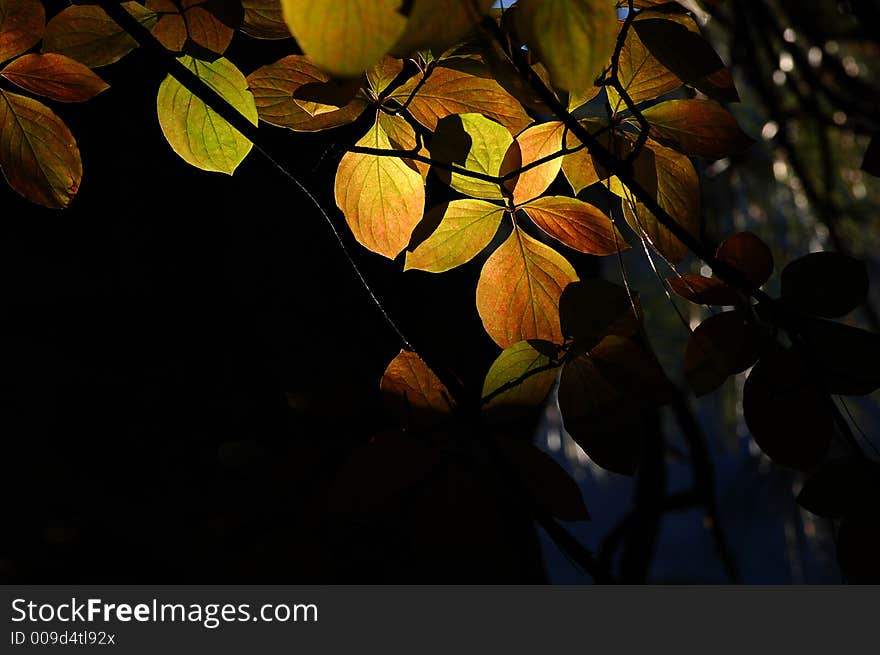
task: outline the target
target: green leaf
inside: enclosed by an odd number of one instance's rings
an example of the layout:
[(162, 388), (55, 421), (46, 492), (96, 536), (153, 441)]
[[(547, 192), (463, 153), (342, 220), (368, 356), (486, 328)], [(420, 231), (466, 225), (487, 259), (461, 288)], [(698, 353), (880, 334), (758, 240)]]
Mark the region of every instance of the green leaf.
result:
[(45, 28), (45, 13), (42, 2), (38, 0), (0, 0), (0, 63), (24, 52), (36, 44), (42, 36)]
[(754, 142), (741, 130), (734, 117), (726, 110), (713, 100), (693, 99), (669, 100), (643, 110), (642, 115), (650, 122), (652, 138), (687, 155), (716, 159), (741, 152)]
[(781, 275), (781, 290), (782, 298), (786, 306), (798, 312), (829, 318), (837, 318), (847, 314), (861, 305), (868, 293), (869, 280), (865, 263), (843, 254), (831, 252), (816, 252), (797, 259), (786, 266)]
[[(69, 57), (91, 68), (105, 66), (116, 62), (137, 47), (137, 42), (99, 7), (91, 5), (77, 5), (66, 8), (49, 21), (43, 38), (42, 53), (58, 53)], [(150, 30), (156, 25), (157, 15), (136, 2), (126, 2), (121, 5), (146, 28)]]
[(65, 208), (78, 191), (82, 176), (82, 168), (79, 151), (74, 138), (65, 124), (49, 108), (37, 101), (11, 92), (0, 90), (0, 166), (7, 181), (14, 190), (32, 202), (51, 208)]
[(608, 63), (616, 41), (618, 27), (616, 10), (613, 3), (605, 0), (519, 0), (518, 9), (527, 44), (536, 52), (539, 59), (547, 68), (555, 85), (568, 91), (580, 91), (591, 86)]
[[(425, 191), (421, 176), (398, 157), (374, 155), (350, 152), (344, 155), (337, 170), (335, 185), (336, 202), (358, 242), (370, 250), (393, 260), (408, 244), (413, 230), (423, 216), (425, 198)], [(357, 146), (390, 150), (393, 146), (377, 120), (364, 137), (358, 141)]]
[[(471, 113), (448, 116), (439, 121), (430, 144), (431, 159), (450, 165), (456, 165), (469, 171), (490, 176), (499, 177), (503, 161), (513, 139), (505, 127), (479, 114)], [(440, 178), (459, 192), (475, 198), (500, 199), (504, 197), (499, 183), (475, 178), (434, 167), (435, 171)]]
[(828, 450), (833, 429), (831, 398), (816, 388), (799, 357), (793, 352), (777, 347), (765, 353), (751, 371), (743, 388), (743, 409), (746, 422), (756, 442), (763, 452), (779, 465), (801, 470), (810, 470), (822, 460)]
[(545, 400), (556, 378), (559, 365), (556, 361), (557, 347), (550, 342), (538, 340), (518, 342), (505, 349), (498, 357), (490, 368), (485, 379), (482, 391), (484, 402), (484, 411), (491, 420), (504, 420), (521, 416), (533, 410)]
[(412, 236), (417, 243), (406, 256), (405, 270), (416, 269), (437, 273), (444, 272), (468, 262), (488, 246), (497, 232), (505, 211), (504, 207), (480, 200), (472, 199), (464, 199), (452, 201), (434, 208), (426, 215), (423, 223), (427, 230), (437, 226), (424, 240), (419, 240), (418, 227)]
[(301, 49), (318, 67), (333, 75), (342, 77), (358, 75), (370, 67), (389, 51), (403, 33), (407, 20), (400, 0), (282, 0), (283, 17)]
[(608, 216), (591, 204), (572, 198), (561, 196), (545, 196), (531, 201), (521, 207), (536, 225), (553, 238), (571, 248), (587, 254), (598, 255), (610, 255), (630, 247)]
[[(169, 74), (160, 86), (157, 99), (157, 107), (160, 125), (167, 140), (176, 153), (191, 165), (204, 170), (232, 174), (253, 147), (251, 142)], [(257, 110), (253, 95), (248, 91), (246, 78), (233, 64), (224, 58), (219, 58), (213, 62), (199, 61), (187, 55), (177, 59), (256, 126), (258, 119)]]
[(517, 227), (504, 243), (488, 258), (481, 272), (476, 295), (477, 308), (487, 333), (503, 348), (523, 340), (540, 339), (556, 343), (563, 342), (559, 323), (558, 304), (562, 291), (568, 284), (577, 280), (577, 274), (565, 258), (554, 250), (532, 238)]

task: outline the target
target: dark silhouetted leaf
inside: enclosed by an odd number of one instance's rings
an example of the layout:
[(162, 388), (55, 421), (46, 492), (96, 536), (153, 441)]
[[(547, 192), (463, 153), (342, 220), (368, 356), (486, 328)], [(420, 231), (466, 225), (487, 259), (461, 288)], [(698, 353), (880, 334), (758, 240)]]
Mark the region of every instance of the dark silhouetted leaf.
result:
[(490, 420), (504, 420), (517, 417), (534, 410), (543, 402), (550, 390), (556, 377), (559, 365), (556, 361), (557, 347), (549, 342), (537, 340), (518, 342), (507, 348), (501, 353), (489, 369), (483, 385), (482, 396), (485, 402), (484, 411)]
[(564, 336), (587, 342), (597, 342), (608, 334), (631, 337), (640, 331), (641, 315), (634, 312), (633, 305), (639, 309), (637, 297), (631, 299), (625, 288), (600, 278), (578, 281), (568, 285), (563, 292), (559, 302), (561, 330)]
[(498, 441), (508, 458), (509, 462), (532, 497), (540, 507), (556, 518), (565, 521), (578, 521), (589, 520), (590, 516), (577, 483), (552, 457), (530, 443), (516, 439), (499, 439)]
[[(435, 134), (430, 144), (430, 152), (433, 160), (460, 167), (472, 172), (498, 177), (507, 151), (514, 141), (507, 129), (498, 123), (476, 113), (446, 116), (437, 123)], [(500, 199), (504, 197), (499, 183), (480, 179), (438, 168), (435, 168), (437, 175), (445, 182), (461, 193), (477, 198)]]
[(402, 36), (394, 46), (391, 51), (401, 55), (408, 55), (418, 50), (432, 50), (439, 53), (455, 43), (478, 24), (483, 15), (493, 5), (493, 0), (413, 0), (406, 28)]
[(487, 332), (503, 349), (522, 340), (539, 339), (561, 344), (562, 338), (559, 324), (558, 303), (563, 289), (570, 283), (577, 280), (576, 272), (566, 259), (556, 251), (534, 239), (517, 227), (508, 238), (487, 260), (481, 272), (476, 295), (477, 309)]
[(84, 102), (110, 87), (86, 66), (66, 56), (57, 54), (28, 54), (14, 60), (0, 72), (2, 76), (34, 94), (42, 95), (59, 102)]
[(694, 303), (709, 305), (734, 305), (740, 302), (740, 297), (735, 290), (717, 278), (712, 278), (694, 274), (689, 274), (678, 277), (669, 278), (668, 281), (673, 291), (680, 296)]
[(837, 538), (837, 554), (841, 569), (848, 582), (856, 584), (880, 584), (880, 559), (877, 555), (880, 550), (880, 512), (875, 505), (858, 512), (846, 515), (841, 523)]
[(817, 389), (797, 354), (778, 347), (767, 351), (750, 372), (743, 391), (743, 408), (746, 422), (755, 440), (764, 453), (777, 464), (801, 470), (810, 470), (822, 460), (829, 446), (833, 427), (833, 420), (829, 397)]
[(786, 266), (781, 275), (781, 288), (782, 298), (786, 306), (798, 312), (829, 318), (841, 317), (857, 308), (864, 300), (867, 294), (869, 282), (865, 263), (843, 254), (830, 252), (816, 252), (797, 259)]
[(449, 414), (452, 408), (452, 399), (447, 389), (437, 377), (415, 353), (402, 350), (387, 367), (380, 384), (384, 402), (389, 411), (402, 425), (422, 427), (435, 423), (439, 417)]
[(38, 101), (0, 89), (0, 166), (7, 181), (14, 190), (32, 202), (52, 208), (62, 208), (67, 206), (78, 191), (82, 176), (82, 166), (76, 142), (66, 125), (47, 107)]
[(720, 387), (729, 376), (742, 372), (751, 366), (757, 361), (766, 339), (763, 329), (747, 319), (743, 312), (731, 311), (712, 316), (704, 320), (693, 332), (688, 341), (685, 356), (685, 374), (689, 384), (698, 397), (706, 394)]
[(825, 463), (808, 478), (797, 497), (797, 502), (811, 513), (828, 518), (839, 518), (864, 506), (870, 504), (873, 486), (869, 465), (853, 456), (846, 456), (831, 460)]
[(810, 319), (804, 325), (804, 334), (810, 345), (816, 365), (820, 368), (828, 392), (833, 394), (848, 395), (866, 395), (880, 388), (880, 335), (843, 324), (819, 319)]
[(751, 232), (741, 232), (733, 235), (722, 242), (716, 252), (717, 258), (736, 269), (756, 288), (762, 286), (772, 275), (774, 264), (771, 251), (763, 241)]

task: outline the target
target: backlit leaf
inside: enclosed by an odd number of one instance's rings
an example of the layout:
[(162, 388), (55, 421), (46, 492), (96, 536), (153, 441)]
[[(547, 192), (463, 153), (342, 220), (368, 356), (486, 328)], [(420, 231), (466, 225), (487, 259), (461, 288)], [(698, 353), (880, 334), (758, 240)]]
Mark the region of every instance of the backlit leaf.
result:
[(591, 204), (572, 198), (561, 196), (545, 196), (525, 204), (522, 208), (536, 225), (549, 235), (567, 246), (584, 253), (596, 255), (608, 255), (630, 247), (607, 215)]
[(45, 24), (45, 13), (42, 2), (38, 0), (0, 0), (0, 63), (26, 51), (37, 43), (43, 35)]
[(300, 0), (281, 0), (283, 17), (301, 49), (318, 67), (331, 74), (343, 77), (357, 75), (370, 67), (389, 51), (403, 33), (406, 23), (401, 0)]
[(796, 353), (780, 348), (774, 348), (763, 355), (750, 372), (743, 389), (743, 410), (747, 425), (760, 449), (777, 464), (801, 470), (810, 470), (823, 459), (830, 443), (833, 426), (830, 398), (817, 389)]
[(456, 43), (464, 34), (477, 25), (484, 14), (493, 5), (493, 0), (413, 0), (406, 29), (391, 51), (404, 56), (419, 50), (433, 50), (439, 54), (448, 47)]
[(795, 311), (827, 318), (836, 318), (845, 315), (857, 308), (864, 300), (868, 292), (869, 280), (865, 263), (843, 254), (831, 252), (816, 252), (797, 259), (786, 266), (781, 275), (781, 290), (784, 304)]
[(717, 258), (739, 271), (754, 288), (760, 288), (772, 275), (774, 264), (772, 254), (768, 246), (759, 238), (751, 232), (740, 232), (729, 237), (720, 244), (716, 252)]
[[(424, 185), (420, 175), (399, 158), (349, 152), (344, 155), (337, 170), (335, 186), (336, 202), (358, 242), (370, 250), (393, 260), (408, 244), (413, 230), (423, 216), (425, 198)], [(357, 146), (392, 150), (390, 140), (379, 123), (375, 122), (366, 135), (358, 141)]]
[(215, 54), (222, 54), (230, 44), (234, 31), (233, 27), (222, 20), (218, 13), (223, 10), (227, 11), (235, 6), (231, 3), (225, 5), (215, 2), (200, 0), (182, 0), (179, 4), (171, 0), (147, 0), (147, 8), (159, 14), (159, 19), (152, 31), (153, 35), (168, 49), (175, 52), (182, 52), (189, 41)]
[(291, 37), (290, 31), (282, 16), (280, 0), (241, 0), (244, 13), (241, 30), (250, 36), (260, 39), (282, 39)]
[[(494, 80), (440, 65), (434, 68), (427, 80), (413, 98), (407, 110), (420, 123), (431, 130), (435, 129), (439, 120), (453, 114), (479, 113), (505, 126), (513, 134), (518, 133), (533, 121), (519, 103)], [(416, 76), (396, 90), (391, 97), (401, 103), (405, 103), (418, 84), (420, 76)]]
[(396, 79), (403, 69), (404, 65), (403, 60), (387, 56), (381, 59), (366, 72), (368, 81), (374, 93), (378, 96)]
[[(131, 37), (99, 7), (91, 5), (74, 5), (66, 8), (50, 20), (43, 37), (42, 52), (62, 54), (92, 68), (108, 65), (117, 61), (137, 47), (137, 42)], [(157, 15), (136, 2), (126, 2), (121, 5), (147, 29), (151, 29), (156, 25)]]
[[(677, 76), (659, 62), (644, 45), (635, 30), (629, 30), (620, 55), (618, 73), (619, 80), (633, 102), (637, 105), (645, 100), (649, 100), (682, 86)], [(626, 109), (625, 104), (612, 86), (606, 87), (611, 108), (615, 113)]]
[[(461, 199), (434, 208), (429, 212), (424, 221), (427, 226), (437, 225), (435, 230), (406, 255), (405, 270), (416, 269), (438, 273), (452, 269), (469, 261), (483, 250), (490, 243), (497, 232), (505, 211), (504, 207), (485, 201), (473, 199)], [(413, 237), (417, 236), (418, 228)]]
[[(393, 148), (397, 150), (413, 151), (419, 144), (414, 129), (402, 115), (394, 115), (379, 111), (377, 119), (381, 127), (385, 132)], [(411, 168), (419, 173), (425, 181), (430, 168), (430, 164), (412, 159), (403, 158), (404, 162)], [(418, 154), (425, 157), (430, 157), (427, 149), (422, 145), (418, 150)]]
[(488, 399), (484, 406), (484, 412), (492, 419), (500, 420), (518, 417), (538, 407), (546, 398), (556, 378), (559, 365), (555, 360), (557, 347), (547, 341), (533, 340), (515, 343), (504, 350), (491, 366), (485, 379), (482, 391), (483, 400)]
[[(193, 166), (205, 170), (232, 174), (251, 150), (252, 143), (169, 74), (160, 86), (157, 101), (157, 107), (160, 125), (167, 140), (176, 153)], [(241, 72), (228, 60), (220, 58), (213, 62), (199, 61), (187, 55), (177, 59), (255, 125), (259, 119), (253, 96), (247, 88), (247, 81)]]
[(426, 364), (413, 352), (402, 350), (388, 366), (383, 375), (380, 385), (386, 407), (403, 425), (412, 425), (423, 426), (450, 412), (452, 400), (448, 390)]
[(7, 181), (13, 189), (32, 202), (52, 208), (65, 208), (78, 190), (82, 175), (82, 168), (79, 151), (74, 138), (64, 123), (48, 108), (38, 101), (0, 89), (0, 166)]
[[(698, 236), (701, 222), (699, 180), (693, 165), (687, 157), (668, 148), (649, 142), (649, 148), (653, 153), (656, 170), (657, 200), (660, 206), (682, 227), (693, 235)], [(645, 235), (653, 246), (674, 264), (684, 258), (690, 250), (661, 224), (647, 208), (631, 197), (623, 201), (624, 217), (637, 233)]]
[(730, 311), (711, 316), (704, 320), (691, 334), (687, 344), (684, 363), (686, 377), (696, 396), (702, 396), (720, 387), (730, 376), (744, 371), (756, 362), (761, 352), (765, 338), (763, 330), (745, 317), (740, 311)]
[(365, 98), (357, 96), (347, 105), (337, 110), (325, 112), (313, 115), (303, 108), (303, 101), (295, 99), (294, 94), (305, 85), (327, 83), (331, 78), (311, 63), (304, 57), (292, 54), (272, 64), (259, 68), (247, 77), (248, 85), (253, 93), (260, 119), (273, 125), (290, 128), (295, 131), (311, 132), (341, 126), (352, 122), (362, 114), (367, 105)]
[(57, 54), (28, 54), (14, 60), (1, 71), (1, 75), (21, 87), (35, 94), (42, 95), (61, 102), (84, 102), (110, 87), (86, 66), (66, 56)]
[(741, 152), (753, 142), (740, 128), (735, 119), (730, 113), (713, 100), (691, 99), (669, 100), (643, 110), (642, 114), (650, 122), (652, 138), (687, 155), (704, 157), (714, 159)]
[(590, 87), (609, 61), (616, 40), (617, 30), (617, 14), (613, 3), (602, 0), (520, 0), (518, 6), (528, 45), (535, 50), (539, 59), (547, 68), (555, 85), (562, 89), (578, 91)]
[[(479, 114), (472, 113), (448, 116), (440, 120), (430, 144), (431, 159), (463, 168), (468, 171), (490, 176), (499, 177), (506, 151), (514, 141), (509, 132), (501, 125)], [(435, 171), (441, 179), (461, 193), (477, 198), (502, 199), (503, 195), (499, 183), (475, 178), (435, 167)]]
[[(554, 121), (531, 126), (516, 137), (517, 152), (511, 168), (516, 169), (533, 163), (546, 157), (559, 153), (562, 149), (563, 135), (566, 129), (562, 123)], [(505, 183), (508, 189), (512, 189), (514, 203), (519, 205), (539, 196), (549, 187), (560, 171), (563, 157), (559, 156), (545, 163), (532, 168)], [(503, 167), (502, 174), (508, 174), (514, 171)]]
[(477, 288), (477, 308), (487, 333), (503, 348), (523, 340), (540, 339), (561, 344), (562, 338), (559, 322), (558, 304), (562, 291), (569, 283), (578, 280), (575, 271), (562, 255), (516, 228), (508, 238), (487, 260), (482, 270)]

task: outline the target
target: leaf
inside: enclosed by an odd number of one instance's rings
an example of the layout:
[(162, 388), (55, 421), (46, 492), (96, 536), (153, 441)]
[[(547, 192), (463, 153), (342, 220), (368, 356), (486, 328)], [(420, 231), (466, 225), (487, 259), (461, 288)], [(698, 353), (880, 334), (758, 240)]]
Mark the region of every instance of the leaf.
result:
[[(497, 232), (505, 212), (505, 208), (485, 201), (473, 199), (463, 199), (453, 201), (433, 208), (424, 219), (425, 225), (437, 227), (431, 233), (407, 254), (404, 270), (416, 269), (437, 273), (444, 272), (468, 262), (482, 251), (490, 243)], [(413, 236), (415, 241), (418, 227)]]
[(616, 9), (613, 4), (604, 0), (520, 0), (518, 5), (527, 43), (537, 54), (538, 58), (547, 68), (555, 85), (560, 88), (571, 91), (579, 91), (591, 86), (608, 62), (615, 44), (618, 26)]
[(45, 13), (42, 2), (35, 0), (0, 0), (0, 63), (12, 58), (31, 48), (39, 41), (43, 34), (45, 26)]
[(506, 348), (498, 357), (489, 369), (483, 385), (482, 396), (484, 402), (483, 411), (490, 420), (506, 420), (519, 417), (533, 410), (544, 402), (557, 376), (559, 365), (555, 360), (557, 347), (550, 342), (538, 340), (518, 342)]
[[(478, 113), (503, 125), (513, 134), (518, 133), (531, 123), (531, 119), (519, 103), (494, 80), (438, 64), (432, 71), (423, 85), (410, 102), (408, 109), (413, 118), (430, 130), (435, 130), (440, 119), (455, 114)], [(391, 98), (404, 104), (419, 84), (420, 77), (416, 75), (392, 93)]]
[(147, 0), (147, 8), (159, 14), (159, 21), (152, 30), (152, 34), (171, 52), (182, 52), (190, 42), (214, 54), (222, 54), (228, 47), (234, 33), (233, 27), (221, 19), (220, 15), (226, 14), (235, 6), (231, 3), (225, 5), (209, 0), (183, 0), (179, 3), (169, 0)]
[(600, 278), (571, 283), (565, 288), (559, 301), (561, 330), (565, 338), (573, 338), (581, 344), (587, 343), (593, 345), (609, 334), (615, 334), (619, 336), (634, 337), (639, 331), (642, 319), (637, 297), (631, 297), (625, 288)]
[(833, 459), (825, 463), (808, 478), (797, 497), (797, 503), (815, 515), (830, 518), (839, 518), (865, 504), (872, 494), (873, 484), (869, 467), (876, 472), (876, 465), (867, 464), (852, 456), (846, 456)]
[(672, 290), (680, 296), (696, 304), (713, 305), (736, 305), (742, 300), (735, 290), (718, 278), (704, 276), (693, 274), (687, 274), (667, 279)]
[[(649, 142), (648, 146), (653, 153), (656, 170), (657, 200), (659, 204), (672, 218), (678, 224), (693, 235), (698, 237), (700, 228), (700, 201), (699, 180), (693, 165), (687, 157), (668, 148)], [(677, 263), (686, 256), (689, 251), (644, 205), (636, 201), (627, 190), (623, 206), (625, 219), (637, 233), (645, 235), (652, 246), (673, 263)]]
[[(403, 116), (389, 114), (381, 111), (377, 113), (377, 121), (387, 135), (391, 144), (394, 149), (412, 151), (420, 145), (413, 128)], [(424, 182), (431, 167), (428, 163), (407, 158), (403, 158), (404, 162), (411, 168), (419, 173)], [(425, 157), (429, 157), (428, 149), (421, 145), (418, 149), (418, 154)]]
[[(66, 8), (50, 20), (43, 37), (42, 52), (63, 54), (91, 68), (105, 66), (116, 62), (137, 47), (137, 42), (131, 37), (99, 7), (88, 5), (77, 5)], [(147, 29), (151, 29), (156, 25), (157, 15), (136, 2), (126, 2), (121, 5)]]
[(373, 92), (378, 96), (393, 82), (402, 71), (404, 67), (403, 60), (385, 56), (366, 72), (368, 82)]
[(0, 71), (1, 75), (19, 86), (35, 94), (42, 95), (61, 102), (84, 102), (110, 87), (86, 66), (66, 56), (57, 54), (27, 54), (16, 59)]
[(676, 99), (659, 103), (642, 111), (643, 116), (650, 123), (652, 138), (687, 155), (716, 159), (741, 152), (754, 142), (741, 130), (734, 117), (726, 110), (713, 100), (693, 99)]
[[(448, 116), (440, 120), (430, 144), (431, 158), (448, 165), (455, 165), (468, 171), (498, 178), (507, 151), (513, 142), (511, 135), (503, 126), (479, 114), (471, 113)], [(499, 183), (467, 176), (435, 167), (435, 171), (442, 180), (463, 194), (478, 198), (499, 199), (504, 197)]]
[(781, 294), (786, 307), (799, 312), (829, 318), (836, 318), (846, 315), (861, 305), (868, 293), (869, 280), (865, 263), (843, 254), (831, 252), (815, 252), (798, 259), (786, 265), (781, 275)]
[[(571, 150), (580, 146), (580, 150), (564, 155), (562, 163), (562, 170), (566, 178), (576, 194), (585, 188), (599, 181), (600, 178), (588, 149), (570, 132), (567, 132), (565, 142), (566, 148)], [(592, 126), (583, 120), (581, 124), (590, 132)]]
[[(413, 230), (420, 220), (424, 211), (425, 193), (421, 176), (399, 158), (349, 152), (344, 155), (337, 170), (335, 185), (335, 199), (356, 239), (366, 248), (391, 259), (397, 256), (408, 244)], [(391, 150), (390, 140), (379, 123), (375, 122), (366, 135), (357, 142), (357, 146)]]
[(774, 267), (772, 254), (768, 246), (759, 238), (751, 232), (740, 232), (729, 237), (720, 244), (716, 251), (716, 257), (741, 273), (748, 282), (756, 289), (762, 286), (771, 277)]
[[(659, 62), (644, 45), (635, 30), (629, 30), (620, 54), (618, 70), (618, 79), (635, 105), (657, 97), (681, 86), (681, 82), (678, 77)], [(626, 109), (625, 104), (611, 85), (606, 87), (611, 109), (615, 113)]]
[(421, 427), (436, 422), (437, 418), (449, 414), (452, 407), (452, 399), (447, 389), (428, 366), (413, 352), (401, 350), (388, 366), (383, 375), (380, 385), (385, 405), (397, 420), (405, 426), (413, 425)]
[(513, 468), (535, 502), (552, 516), (563, 521), (580, 521), (589, 520), (590, 516), (577, 483), (553, 458), (532, 444), (518, 439), (506, 439), (498, 441)]
[(535, 224), (550, 236), (571, 248), (587, 254), (598, 255), (609, 255), (630, 247), (626, 242), (609, 217), (592, 205), (574, 198), (559, 196), (545, 196), (521, 206)]
[(7, 181), (14, 190), (32, 202), (51, 208), (65, 208), (78, 191), (82, 176), (82, 168), (79, 151), (74, 138), (65, 124), (49, 108), (37, 101), (11, 92), (0, 90), (0, 166)]
[(406, 29), (392, 49), (393, 52), (404, 56), (420, 50), (431, 50), (440, 53), (456, 43), (463, 36), (477, 25), (482, 17), (493, 4), (493, 0), (413, 0)]
[(284, 19), (303, 52), (321, 69), (333, 75), (344, 77), (357, 75), (366, 70), (387, 53), (403, 33), (406, 23), (401, 0), (300, 0), (280, 0)]
[(259, 68), (247, 77), (248, 85), (253, 93), (260, 119), (272, 125), (305, 132), (319, 131), (351, 123), (361, 115), (367, 106), (366, 100), (358, 96), (342, 109), (311, 115), (293, 95), (304, 85), (325, 83), (330, 80), (329, 76), (309, 62), (306, 58), (298, 55), (291, 55), (271, 64)]
[(241, 30), (252, 37), (260, 39), (283, 39), (291, 37), (290, 31), (283, 18), (279, 0), (242, 0), (243, 16)]
[[(517, 136), (514, 155), (510, 161), (510, 166), (502, 166), (502, 174), (506, 175), (546, 157), (560, 153), (565, 127), (561, 122), (555, 121), (530, 126)], [(553, 182), (561, 169), (562, 155), (526, 171), (505, 183), (506, 187), (512, 191), (514, 204), (519, 205), (540, 196)]]
[(799, 358), (792, 352), (779, 347), (765, 353), (749, 374), (743, 389), (743, 409), (747, 425), (760, 449), (777, 464), (800, 470), (810, 470), (821, 461), (829, 447), (833, 426), (829, 397), (819, 391), (813, 383)]
[(841, 395), (866, 395), (880, 388), (880, 335), (864, 330), (839, 323), (820, 319), (809, 319), (803, 323), (803, 335), (811, 347), (815, 364), (821, 372), (828, 392)]
[(644, 433), (637, 400), (628, 398), (604, 377), (588, 355), (580, 355), (566, 362), (562, 370), (558, 394), (559, 404), (565, 430), (597, 465), (605, 469), (625, 475), (633, 475), (641, 463)]
[[(251, 150), (251, 142), (169, 74), (160, 86), (157, 99), (157, 107), (160, 125), (167, 140), (176, 153), (191, 165), (204, 170), (227, 173), (231, 175)], [(244, 76), (233, 64), (224, 58), (219, 58), (213, 62), (199, 61), (187, 55), (177, 59), (215, 92), (223, 98), (256, 126), (258, 119), (257, 108)]]
[(503, 349), (521, 340), (540, 339), (556, 343), (563, 342), (559, 323), (558, 304), (562, 291), (569, 283), (578, 280), (573, 268), (559, 253), (529, 236), (516, 227), (512, 234), (487, 260), (481, 272), (476, 295), (477, 309), (487, 332)]
[(880, 549), (880, 513), (875, 506), (869, 506), (844, 517), (837, 534), (837, 555), (841, 570), (848, 582), (852, 584), (880, 584), (880, 559), (876, 556)]
[(684, 362), (686, 379), (698, 398), (718, 388), (731, 376), (746, 370), (756, 362), (767, 338), (763, 330), (739, 311), (730, 311), (711, 316), (703, 321), (691, 334), (687, 344)]

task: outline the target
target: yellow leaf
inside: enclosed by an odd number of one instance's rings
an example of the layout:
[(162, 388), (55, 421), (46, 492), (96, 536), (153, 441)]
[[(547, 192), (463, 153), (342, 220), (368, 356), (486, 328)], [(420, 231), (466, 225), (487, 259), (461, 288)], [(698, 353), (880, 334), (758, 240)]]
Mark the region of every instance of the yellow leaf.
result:
[[(548, 122), (529, 127), (515, 138), (518, 149), (518, 156), (513, 157), (513, 168), (520, 168), (560, 152), (565, 128), (561, 122)], [(513, 199), (515, 204), (519, 205), (539, 196), (549, 187), (560, 171), (563, 157), (559, 156), (545, 163), (525, 171), (515, 178), (507, 182), (508, 188), (513, 188)], [(512, 172), (502, 168), (503, 175)]]
[[(335, 196), (337, 205), (342, 211), (356, 239), (365, 247), (392, 260), (408, 245), (411, 233), (422, 217), (425, 195), (423, 181), (420, 175), (399, 158), (348, 152), (342, 159), (338, 167), (335, 184)], [(357, 144), (362, 147), (392, 149), (388, 136), (377, 121)]]
[(592, 86), (607, 64), (615, 44), (618, 27), (616, 9), (613, 2), (606, 0), (520, 0), (518, 6), (521, 14), (520, 19), (528, 45), (535, 51), (539, 59), (547, 68), (555, 85), (568, 91), (581, 91)]
[(48, 108), (38, 101), (6, 91), (0, 90), (0, 168), (11, 187), (30, 201), (52, 208), (65, 208), (78, 190), (82, 175), (80, 155), (74, 138), (64, 123)]
[(485, 248), (491, 242), (497, 231), (505, 211), (504, 207), (485, 201), (473, 199), (461, 199), (436, 207), (429, 212), (424, 221), (429, 228), (437, 225), (432, 233), (407, 254), (404, 270), (417, 269), (437, 273), (446, 271), (468, 262)]
[(503, 348), (523, 340), (541, 339), (555, 343), (562, 343), (558, 309), (559, 299), (566, 285), (577, 280), (577, 274), (567, 260), (556, 251), (515, 228), (512, 234), (487, 260), (482, 270), (477, 288), (476, 301), (478, 311), (488, 335)]
[[(636, 104), (659, 96), (681, 86), (681, 82), (678, 77), (659, 62), (644, 45), (635, 30), (629, 30), (620, 55), (618, 71), (618, 78), (632, 101)], [(608, 85), (607, 90), (610, 105), (614, 113), (625, 110), (625, 104), (613, 87)]]
[[(193, 166), (205, 170), (232, 174), (253, 147), (250, 141), (170, 75), (160, 85), (157, 101), (157, 107), (160, 125), (167, 140), (176, 153)], [(230, 62), (222, 57), (211, 63), (185, 56), (177, 59), (255, 125), (259, 119), (253, 95), (247, 89), (247, 81), (241, 72)]]
[(406, 25), (406, 18), (402, 12), (402, 0), (281, 0), (283, 17), (301, 49), (317, 66), (331, 74), (343, 77), (358, 75), (370, 67), (388, 52), (403, 32)]
[[(480, 115), (474, 113), (449, 116), (439, 122), (430, 146), (431, 159), (463, 168), (471, 172), (498, 177), (508, 149), (513, 142), (511, 135), (504, 127)], [(438, 176), (459, 192), (476, 198), (501, 199), (503, 195), (499, 183), (467, 176), (459, 173), (454, 173), (435, 167)]]
[(609, 217), (592, 205), (574, 198), (559, 196), (549, 196), (536, 199), (522, 207), (536, 225), (549, 235), (567, 246), (584, 253), (596, 255), (609, 255), (629, 247)]
[(490, 419), (514, 418), (541, 404), (547, 396), (557, 376), (559, 364), (555, 360), (557, 347), (548, 342), (537, 340), (518, 342), (505, 349), (498, 357), (489, 369), (484, 382), (482, 393), (484, 399), (489, 399), (484, 406), (484, 411)]

